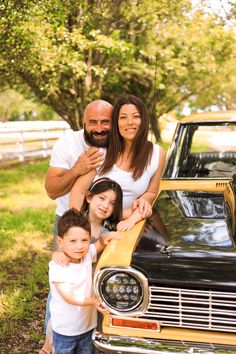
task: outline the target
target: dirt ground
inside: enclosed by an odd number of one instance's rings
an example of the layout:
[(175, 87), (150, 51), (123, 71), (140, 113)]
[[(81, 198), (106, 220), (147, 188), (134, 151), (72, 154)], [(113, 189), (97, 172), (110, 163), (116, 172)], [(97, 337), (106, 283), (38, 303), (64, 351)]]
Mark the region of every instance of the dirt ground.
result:
[(38, 315), (36, 319), (29, 321), (24, 320), (16, 321), (14, 325), (15, 327), (14, 334), (6, 339), (4, 342), (0, 342), (0, 354), (32, 354), (38, 353), (43, 344), (43, 340), (36, 341), (31, 338), (29, 334), (33, 330), (39, 334), (43, 336), (43, 328), (45, 308), (45, 299), (39, 299), (37, 307), (35, 311)]

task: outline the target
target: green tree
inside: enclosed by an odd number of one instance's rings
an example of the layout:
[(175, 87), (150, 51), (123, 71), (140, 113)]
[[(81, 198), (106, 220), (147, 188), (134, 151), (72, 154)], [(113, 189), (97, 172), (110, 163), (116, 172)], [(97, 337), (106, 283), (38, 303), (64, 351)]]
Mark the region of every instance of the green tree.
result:
[(42, 104), (29, 95), (26, 96), (30, 97), (26, 99), (24, 95), (17, 91), (8, 89), (0, 93), (0, 121), (11, 121), (18, 120), (20, 116), (23, 116), (25, 120), (47, 120), (58, 119), (58, 116), (49, 106)]
[(158, 117), (181, 105), (192, 97), (195, 104), (201, 101), (199, 97), (208, 96), (212, 101), (213, 93), (220, 92), (225, 76), (230, 69), (229, 65), (233, 51), (234, 37), (232, 32), (224, 27), (224, 23), (215, 17), (206, 16), (202, 11), (192, 10), (190, 0), (118, 0), (114, 1), (102, 0), (64, 0), (43, 0), (39, 1), (29, 0), (6, 0), (0, 9), (2, 13), (0, 25), (0, 85), (28, 85), (37, 97), (52, 108), (75, 129), (81, 127), (82, 114), (86, 104), (93, 99), (101, 97), (113, 102), (116, 97), (126, 92), (134, 93), (144, 99), (151, 113), (151, 127), (156, 137), (159, 138)]

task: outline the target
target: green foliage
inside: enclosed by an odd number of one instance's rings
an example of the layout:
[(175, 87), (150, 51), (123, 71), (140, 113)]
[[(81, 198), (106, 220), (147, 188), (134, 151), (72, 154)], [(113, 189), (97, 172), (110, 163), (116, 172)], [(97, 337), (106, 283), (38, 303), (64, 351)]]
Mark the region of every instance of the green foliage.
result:
[(0, 110), (0, 121), (10, 121), (19, 120), (20, 116), (24, 115), (24, 120), (50, 120), (58, 118), (58, 117), (55, 113), (49, 106), (42, 104), (37, 101), (32, 97), (27, 98), (22, 94), (14, 90), (6, 90), (0, 93), (0, 103), (1, 101)]
[(112, 102), (117, 96), (126, 92), (132, 92), (145, 100), (151, 113), (151, 127), (157, 138), (158, 133), (156, 116), (166, 113), (180, 106), (187, 100), (191, 100), (191, 104), (196, 107), (204, 107), (215, 102), (215, 97), (222, 92), (222, 85), (230, 74), (233, 63), (232, 59), (235, 52), (235, 40), (233, 32), (225, 26), (223, 20), (192, 7), (190, 0), (154, 0), (84, 1), (67, 0), (62, 2), (58, 0), (42, 0), (37, 2), (30, 0), (21, 1), (7, 1), (1, 6), (2, 14), (0, 25), (0, 85), (28, 85), (37, 97), (51, 107), (76, 130), (80, 126), (85, 105), (94, 98), (102, 97)]

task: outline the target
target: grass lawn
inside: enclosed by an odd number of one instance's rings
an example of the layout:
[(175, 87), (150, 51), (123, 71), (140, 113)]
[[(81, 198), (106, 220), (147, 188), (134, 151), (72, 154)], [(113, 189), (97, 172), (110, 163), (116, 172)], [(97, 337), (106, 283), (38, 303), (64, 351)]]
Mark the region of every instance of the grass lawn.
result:
[(22, 353), (27, 354), (37, 352), (41, 345), (40, 340), (44, 338), (43, 329), (45, 305), (48, 291), (48, 280), (47, 276), (48, 262), (51, 257), (52, 248), (52, 233), (55, 209), (53, 201), (49, 199), (44, 189), (44, 179), (48, 164), (48, 159), (8, 169), (0, 169), (0, 176), (0, 257), (0, 343), (1, 353)]

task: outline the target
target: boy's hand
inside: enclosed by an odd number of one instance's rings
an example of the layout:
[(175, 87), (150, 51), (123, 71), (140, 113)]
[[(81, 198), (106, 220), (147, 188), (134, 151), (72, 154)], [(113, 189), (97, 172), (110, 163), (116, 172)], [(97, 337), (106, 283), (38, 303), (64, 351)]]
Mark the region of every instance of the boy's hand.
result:
[(103, 314), (104, 315), (109, 313), (109, 311), (103, 308), (99, 301), (96, 299), (94, 299), (94, 304), (97, 310)]
[(68, 266), (70, 262), (69, 258), (68, 258), (64, 252), (59, 251), (55, 251), (54, 253), (53, 251), (52, 257), (53, 261), (58, 264), (62, 266)]
[(103, 245), (107, 245), (112, 239), (120, 240), (121, 239), (121, 235), (120, 235), (116, 232), (114, 231), (109, 232), (107, 235), (106, 235), (101, 238), (103, 243), (105, 244)]

